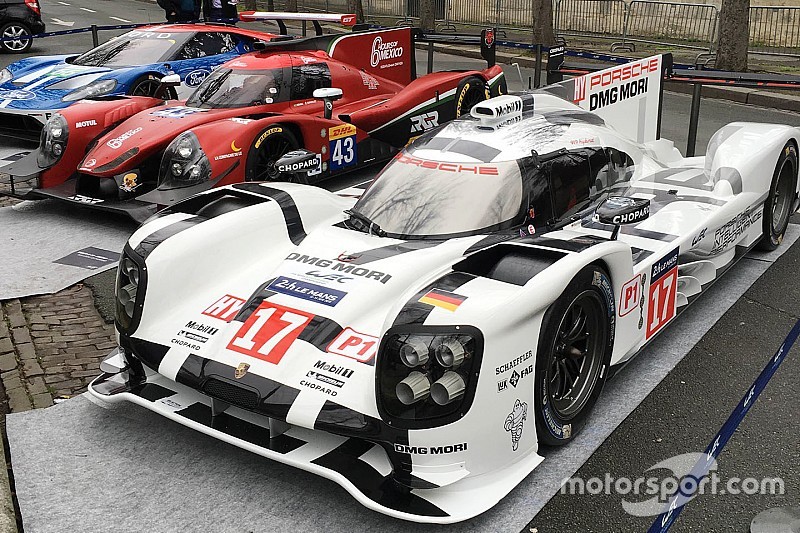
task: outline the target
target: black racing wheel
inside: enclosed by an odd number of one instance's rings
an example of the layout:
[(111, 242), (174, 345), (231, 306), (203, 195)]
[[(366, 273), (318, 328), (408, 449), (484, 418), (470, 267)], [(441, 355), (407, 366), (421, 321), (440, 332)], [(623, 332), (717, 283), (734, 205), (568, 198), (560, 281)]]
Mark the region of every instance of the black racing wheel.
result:
[(4, 39), (14, 39), (12, 40), (2, 40), (2, 49), (7, 52), (14, 53), (22, 53), (26, 52), (31, 48), (33, 39), (29, 38), (32, 34), (31, 30), (26, 24), (18, 22), (9, 22), (0, 27), (0, 36)]
[(490, 98), (485, 81), (475, 76), (469, 76), (460, 82), (455, 94), (455, 117), (457, 118), (465, 114), (470, 112), (473, 106)]
[(282, 156), (291, 151), (300, 148), (300, 144), (294, 135), (285, 126), (277, 125), (271, 125), (258, 135), (248, 157), (248, 167), (246, 171), (246, 181), (275, 181), (282, 177), (275, 164)]
[[(140, 77), (132, 83), (128, 94), (134, 96), (143, 96), (154, 97), (161, 83), (160, 78), (153, 74), (147, 74)], [(173, 87), (169, 87), (164, 95), (164, 98), (169, 99), (177, 99), (177, 93)]]
[(768, 196), (764, 205), (762, 238), (758, 245), (759, 250), (770, 251), (776, 249), (782, 242), (796, 198), (798, 166), (798, 158), (797, 149), (793, 142), (788, 142), (783, 148), (775, 168)]
[(536, 362), (534, 393), (534, 415), (539, 443), (550, 445), (560, 445), (569, 442), (583, 427), (591, 410), (598, 398), (607, 377), (613, 343), (611, 334), (615, 315), (613, 292), (609, 277), (603, 269), (594, 264), (583, 268), (571, 281), (556, 302), (546, 311), (540, 331)]

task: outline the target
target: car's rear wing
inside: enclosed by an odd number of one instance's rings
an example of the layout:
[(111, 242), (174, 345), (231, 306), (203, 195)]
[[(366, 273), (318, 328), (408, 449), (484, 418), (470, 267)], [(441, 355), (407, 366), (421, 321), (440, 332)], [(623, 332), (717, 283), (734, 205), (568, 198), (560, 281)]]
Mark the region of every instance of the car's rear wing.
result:
[[(635, 60), (631, 62), (599, 70), (590, 66), (581, 69), (563, 66), (563, 60), (548, 66), (548, 82), (553, 81), (554, 75), (563, 74), (576, 76), (570, 79), (551, 84), (542, 89), (574, 103), (580, 107), (598, 115), (618, 131), (639, 142), (653, 141), (660, 137), (660, 122), (663, 93), (663, 82), (672, 70), (672, 54), (663, 54)], [(563, 51), (555, 51), (560, 54), (563, 59)]]
[(245, 22), (258, 21), (274, 21), (278, 24), (281, 36), (289, 34), (284, 21), (291, 21), (312, 22), (314, 26), (316, 35), (320, 36), (323, 34), (320, 22), (339, 24), (347, 27), (351, 27), (355, 25), (357, 19), (355, 14), (302, 13), (292, 12), (247, 11), (239, 13), (239, 19)]
[(282, 37), (266, 42), (260, 42), (253, 46), (258, 50), (270, 52), (314, 50), (323, 50), (332, 57), (375, 76), (406, 85), (416, 78), (416, 67), (415, 44), (420, 43), (440, 43), (474, 45), (480, 44), (481, 55), (491, 67), (495, 64), (495, 52), (496, 42), (494, 29), (484, 29), (480, 35), (425, 34), (417, 29), (409, 27), (395, 27), (347, 33), (295, 39), (287, 37)]

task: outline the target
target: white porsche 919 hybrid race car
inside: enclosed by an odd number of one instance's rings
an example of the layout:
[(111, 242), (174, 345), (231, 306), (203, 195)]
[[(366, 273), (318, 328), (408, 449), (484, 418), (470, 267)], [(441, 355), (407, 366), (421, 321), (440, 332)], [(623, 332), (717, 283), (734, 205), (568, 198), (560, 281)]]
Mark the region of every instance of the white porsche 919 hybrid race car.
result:
[(683, 158), (669, 141), (655, 140), (663, 57), (657, 56), (571, 80), (549, 90), (498, 97), (475, 106), (470, 115), (426, 133), (394, 158), (358, 200), (297, 183), (244, 183), (206, 192), (163, 210), (133, 234), (125, 248), (117, 280), (119, 348), (103, 364), (103, 374), (90, 385), (91, 394), (105, 401), (132, 401), (180, 423), (269, 458), (330, 478), (369, 508), (409, 521), (445, 523), (468, 519), (492, 507), (541, 462), (540, 446), (566, 444), (581, 430), (606, 381), (750, 248), (779, 246), (798, 199), (798, 129), (774, 124), (733, 123), (714, 134), (705, 157)]

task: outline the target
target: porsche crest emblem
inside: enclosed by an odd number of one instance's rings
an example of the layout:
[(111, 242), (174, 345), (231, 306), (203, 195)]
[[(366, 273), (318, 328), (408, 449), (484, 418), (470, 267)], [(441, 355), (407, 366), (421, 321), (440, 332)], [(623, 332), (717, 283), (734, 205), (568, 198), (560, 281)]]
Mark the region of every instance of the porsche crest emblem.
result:
[(244, 377), (249, 369), (250, 365), (246, 363), (240, 363), (235, 370), (234, 375), (235, 379), (240, 379)]

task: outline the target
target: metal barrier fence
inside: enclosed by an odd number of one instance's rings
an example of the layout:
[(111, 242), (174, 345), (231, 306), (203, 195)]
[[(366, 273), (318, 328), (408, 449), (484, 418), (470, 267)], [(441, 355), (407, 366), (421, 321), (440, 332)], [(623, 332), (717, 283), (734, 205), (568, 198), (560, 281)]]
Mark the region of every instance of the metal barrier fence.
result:
[(629, 4), (629, 8), (625, 34), (623, 40), (675, 45), (686, 48), (712, 51), (716, 41), (718, 14), (716, 6), (708, 4), (679, 3), (643, 0), (634, 0)]
[(795, 56), (800, 55), (800, 7), (766, 7), (750, 7), (750, 51), (778, 55), (790, 55)]
[(589, 36), (601, 38), (618, 39), (624, 35), (628, 16), (628, 4), (622, 0), (554, 0), (554, 29), (557, 35), (566, 35)]
[[(719, 10), (715, 5), (710, 4), (656, 0), (553, 0), (554, 29), (557, 35), (609, 40), (624, 49), (629, 43), (646, 43), (711, 52), (715, 49), (718, 36)], [(533, 21), (532, 0), (434, 0), (438, 31), (456, 30), (454, 25), (483, 27), (487, 25), (524, 32), (530, 31)], [(750, 47), (752, 52), (781, 55), (800, 56), (800, 7), (770, 6), (750, 7)], [(420, 0), (362, 0), (366, 18), (370, 22), (391, 20), (399, 24), (413, 24), (418, 21)], [(317, 12), (346, 12), (348, 0), (297, 0), (298, 10)], [(285, 9), (287, 0), (258, 0), (258, 9)]]

